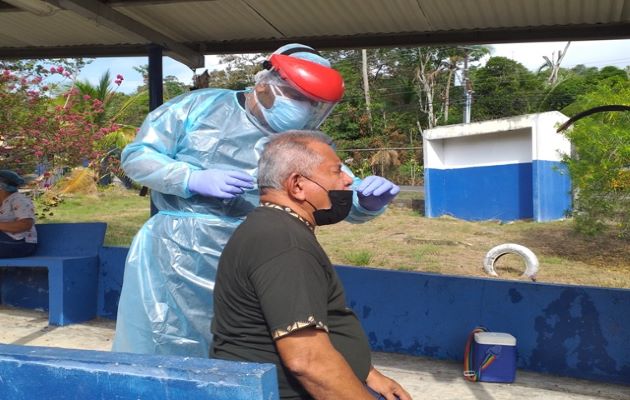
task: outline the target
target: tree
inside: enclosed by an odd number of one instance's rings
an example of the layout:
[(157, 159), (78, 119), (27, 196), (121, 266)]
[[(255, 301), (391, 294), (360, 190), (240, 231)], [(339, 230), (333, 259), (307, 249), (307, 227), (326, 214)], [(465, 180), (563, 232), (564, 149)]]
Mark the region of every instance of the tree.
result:
[(0, 156), (3, 164), (22, 173), (33, 173), (37, 165), (62, 166), (74, 166), (99, 159), (95, 143), (105, 135), (117, 128), (115, 124), (100, 126), (94, 122), (103, 111), (102, 102), (94, 99), (86, 104), (76, 88), (63, 95), (63, 101), (56, 103), (53, 93), (55, 87), (45, 81), (52, 75), (68, 78), (73, 74), (62, 65), (45, 66), (39, 63), (17, 63), (10, 65), (5, 64), (0, 76), (0, 106), (3, 111), (0, 115)]
[(263, 54), (235, 54), (221, 57), (219, 62), (222, 68), (216, 69), (209, 73), (208, 83), (209, 87), (230, 89), (235, 90), (241, 90), (254, 84), (254, 78), (256, 73), (262, 69), (261, 64), (264, 59)]
[[(612, 226), (618, 228), (621, 236), (630, 237), (630, 112), (609, 112), (592, 115), (576, 122), (573, 128), (565, 132), (574, 147), (574, 157), (565, 156), (565, 161), (568, 166), (576, 193), (572, 214), (578, 231), (593, 235)], [(630, 79), (621, 80), (618, 75), (614, 74), (600, 83), (594, 91), (579, 96), (576, 102), (564, 110), (570, 115), (598, 106), (611, 104), (630, 105)]]
[(78, 101), (75, 107), (90, 107), (94, 100), (99, 100), (104, 111), (95, 116), (96, 120), (92, 121), (98, 125), (106, 123), (107, 119), (115, 115), (115, 111), (111, 108), (114, 103), (112, 101), (116, 93), (116, 88), (119, 87), (124, 79), (122, 75), (118, 74), (114, 82), (115, 87), (112, 86), (112, 81), (109, 69), (101, 75), (97, 85), (93, 85), (88, 81), (74, 81), (71, 87), (67, 90), (69, 94), (75, 87), (79, 95)]
[(538, 111), (550, 111), (554, 110), (559, 111), (566, 107), (575, 101), (579, 95), (587, 93), (590, 89), (590, 86), (584, 77), (567, 70), (566, 77), (560, 79), (556, 85), (550, 87), (543, 98), (538, 107)]
[(607, 80), (625, 80), (629, 78), (624, 70), (612, 66), (608, 66), (599, 70), (595, 67), (588, 68), (583, 65), (578, 65), (570, 69), (560, 69), (558, 82), (547, 90), (536, 111), (548, 111), (555, 110), (560, 111), (577, 100), (578, 96), (595, 90), (600, 83)]
[(491, 57), (485, 66), (472, 70), (473, 80), (475, 87), (475, 96), (472, 119), (476, 121), (488, 120), (530, 113), (536, 110), (535, 106), (544, 90), (542, 80), (536, 75), (528, 70), (520, 63), (504, 57)]
[(539, 67), (538, 72), (539, 73), (545, 70), (549, 70), (549, 76), (547, 82), (550, 86), (554, 86), (556, 83), (559, 77), (560, 66), (563, 59), (566, 55), (569, 46), (571, 42), (569, 41), (566, 45), (563, 52), (559, 50), (556, 59), (556, 53), (552, 51), (552, 55), (551, 59), (546, 56), (543, 56), (545, 63)]

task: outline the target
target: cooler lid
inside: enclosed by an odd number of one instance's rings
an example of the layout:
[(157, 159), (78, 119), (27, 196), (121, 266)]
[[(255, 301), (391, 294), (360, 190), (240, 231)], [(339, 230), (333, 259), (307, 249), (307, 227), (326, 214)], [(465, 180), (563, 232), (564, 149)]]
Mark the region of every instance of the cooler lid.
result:
[(510, 334), (506, 333), (498, 332), (478, 332), (474, 334), (474, 338), (475, 342), (479, 344), (490, 345), (495, 345), (516, 346), (516, 338)]

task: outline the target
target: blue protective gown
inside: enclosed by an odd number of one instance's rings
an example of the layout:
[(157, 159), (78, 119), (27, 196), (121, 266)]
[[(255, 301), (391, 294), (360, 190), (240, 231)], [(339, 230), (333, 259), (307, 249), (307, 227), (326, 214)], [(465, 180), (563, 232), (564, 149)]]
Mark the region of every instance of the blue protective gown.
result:
[[(213, 312), (213, 289), (219, 257), (230, 235), (259, 202), (258, 187), (230, 200), (195, 195), (188, 190), (187, 183), (192, 171), (200, 169), (232, 169), (246, 172), (256, 178), (258, 159), (269, 136), (251, 122), (239, 102), (235, 90), (205, 89), (191, 92), (169, 101), (149, 114), (139, 131), (135, 140), (125, 148), (122, 154), (122, 164), (126, 174), (135, 181), (150, 188), (153, 204), (160, 211), (145, 223), (133, 240), (127, 257), (122, 291), (119, 304), (113, 351), (207, 357), (212, 339), (210, 325)], [(351, 222), (363, 222), (381, 213), (369, 211), (360, 207), (355, 193), (354, 206), (347, 220)]]

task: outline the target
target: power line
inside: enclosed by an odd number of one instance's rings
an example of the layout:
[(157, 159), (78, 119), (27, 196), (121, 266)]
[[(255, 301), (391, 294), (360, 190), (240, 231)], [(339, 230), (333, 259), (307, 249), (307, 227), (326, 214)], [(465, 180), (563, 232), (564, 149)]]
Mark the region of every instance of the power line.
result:
[(424, 148), (420, 146), (415, 146), (413, 147), (391, 147), (369, 148), (359, 148), (343, 149), (339, 148), (336, 150), (341, 151), (371, 151), (392, 150), (419, 150)]

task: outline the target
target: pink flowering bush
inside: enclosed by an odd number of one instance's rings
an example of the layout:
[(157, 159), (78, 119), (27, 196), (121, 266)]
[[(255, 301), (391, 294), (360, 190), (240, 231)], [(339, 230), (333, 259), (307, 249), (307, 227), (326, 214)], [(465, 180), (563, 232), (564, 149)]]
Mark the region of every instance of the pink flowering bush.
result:
[(102, 158), (102, 152), (97, 144), (100, 139), (119, 128), (117, 124), (100, 118), (105, 111), (103, 102), (90, 96), (83, 96), (76, 87), (57, 95), (52, 91), (59, 85), (45, 83), (55, 74), (63, 79), (72, 77), (72, 72), (60, 65), (47, 69), (39, 65), (29, 69), (9, 69), (0, 65), (0, 132), (0, 163), (7, 168), (15, 169), (20, 173), (33, 173), (36, 165), (45, 164), (52, 168), (62, 166), (73, 167), (87, 163), (93, 164)]

